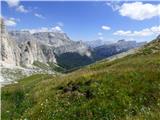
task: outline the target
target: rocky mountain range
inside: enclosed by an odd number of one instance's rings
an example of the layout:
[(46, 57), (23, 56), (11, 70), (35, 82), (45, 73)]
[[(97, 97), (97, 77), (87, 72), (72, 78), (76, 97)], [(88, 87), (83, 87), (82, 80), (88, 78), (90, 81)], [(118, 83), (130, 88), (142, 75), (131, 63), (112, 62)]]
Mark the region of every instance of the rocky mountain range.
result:
[[(5, 75), (6, 71), (6, 67), (10, 71), (10, 68), (14, 68), (24, 70), (23, 74), (24, 73), (29, 70), (31, 74), (34, 72), (46, 71), (46, 72), (50, 71), (54, 71), (52, 67), (55, 66), (61, 67), (65, 69), (70, 69), (81, 66), (89, 64), (101, 59), (126, 51), (130, 49), (138, 47), (143, 45), (145, 43), (138, 43), (135, 41), (129, 41), (121, 40), (116, 43), (104, 44), (99, 44), (99, 46), (92, 46), (93, 41), (90, 43), (91, 45), (84, 43), (81, 41), (74, 41), (69, 38), (66, 33), (58, 31), (48, 32), (41, 32), (33, 33), (33, 34), (28, 31), (7, 31), (3, 20), (1, 20), (1, 55), (0, 60), (2, 71)], [(5, 68), (5, 72), (3, 71)]]
[[(2, 58), (1, 62), (2, 61), (6, 63), (11, 64), (15, 61), (14, 65), (27, 66), (32, 66), (33, 62), (35, 61), (39, 61), (45, 63), (50, 62), (57, 63), (55, 55), (56, 56), (60, 56), (61, 54), (68, 53), (73, 53), (75, 52), (83, 56), (85, 55), (89, 57), (91, 56), (91, 52), (90, 51), (86, 45), (80, 42), (75, 42), (70, 39), (65, 33), (59, 32), (41, 32), (32, 34), (28, 31), (10, 31), (9, 33), (7, 32), (3, 23), (3, 21), (1, 25), (2, 27), (2, 38), (1, 42), (2, 50), (1, 52)], [(11, 61), (6, 61), (9, 59)]]
[(140, 47), (146, 44), (146, 42), (141, 42), (137, 43), (136, 41), (129, 41), (123, 40), (119, 40), (118, 42), (110, 44), (107, 45), (107, 44), (93, 48), (93, 53), (95, 60), (101, 60), (101, 59), (109, 57), (114, 55), (117, 54), (124, 52), (125, 52), (131, 49)]
[[(75, 52), (79, 57), (79, 59), (82, 59), (85, 55), (85, 57), (90, 58), (91, 56), (91, 52), (86, 45), (80, 42), (75, 42), (70, 39), (65, 33), (59, 32), (41, 32), (32, 34), (28, 31), (11, 31), (9, 32), (7, 31), (3, 20), (1, 20), (1, 49), (1, 54), (0, 61), (2, 70), (8, 68), (8, 69), (13, 68), (32, 69), (30, 70), (36, 69), (41, 70), (40, 65), (46, 66), (49, 68), (51, 64), (55, 66), (59, 65), (59, 63), (60, 63), (65, 66), (65, 61), (59, 62), (61, 57), (61, 55), (68, 54), (69, 52), (70, 56), (71, 54), (70, 59), (73, 63), (68, 63), (73, 65), (77, 58), (72, 57), (73, 53), (75, 56)], [(80, 60), (78, 64), (79, 65), (81, 65)], [(85, 61), (83, 61), (83, 64), (85, 64)], [(47, 71), (48, 73), (48, 68)]]

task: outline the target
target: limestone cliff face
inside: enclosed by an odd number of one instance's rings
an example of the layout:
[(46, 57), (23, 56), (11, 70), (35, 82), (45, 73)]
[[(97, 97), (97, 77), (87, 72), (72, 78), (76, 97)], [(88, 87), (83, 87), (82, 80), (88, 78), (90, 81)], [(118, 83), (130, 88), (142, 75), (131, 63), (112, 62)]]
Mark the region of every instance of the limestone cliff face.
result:
[(44, 55), (46, 57), (47, 61), (48, 62), (57, 63), (54, 51), (52, 47), (45, 45), (42, 44), (40, 45)]
[[(17, 44), (18, 43), (22, 53), (22, 58), (21, 63), (24, 65), (29, 64), (27, 65), (32, 64), (33, 64), (34, 61), (37, 61), (45, 63), (50, 62), (56, 63), (56, 60), (55, 55), (53, 49), (50, 44), (45, 44), (48, 42), (42, 42), (37, 38), (33, 35), (27, 31), (12, 31), (8, 33), (12, 36), (12, 38), (16, 40)], [(46, 39), (45, 37), (44, 39)]]
[(37, 40), (41, 43), (45, 45), (51, 46), (55, 48), (58, 48), (56, 47), (67, 45), (73, 42), (74, 41), (70, 40), (70, 38), (64, 33), (60, 32), (56, 31), (58, 32), (42, 32), (34, 33), (33, 35), (36, 39), (37, 37)]
[(1, 38), (1, 45), (0, 43), (1, 48), (0, 51), (1, 49), (0, 61), (4, 64), (19, 65), (20, 65), (20, 53), (21, 51), (17, 44), (10, 36), (7, 32), (4, 25), (3, 20), (0, 21), (1, 27), (1, 36), (0, 34)]
[(0, 58), (1, 66), (10, 65), (15, 66), (28, 67), (32, 67), (34, 61), (38, 61), (43, 63), (52, 62), (56, 63), (55, 55), (54, 54), (50, 48), (45, 47), (46, 49), (39, 43), (37, 39), (32, 36), (29, 32), (21, 32), (17, 31), (10, 33), (8, 33), (5, 27), (3, 20), (1, 20), (1, 45), (1, 54)]
[(35, 61), (39, 61), (45, 63), (47, 63), (47, 58), (45, 58), (45, 57), (42, 50), (39, 45), (36, 41), (32, 41), (32, 40), (30, 41), (26, 41), (22, 44), (19, 45), (20, 49), (21, 49), (20, 58), (21, 58), (20, 61), (22, 66), (31, 66), (34, 62)]

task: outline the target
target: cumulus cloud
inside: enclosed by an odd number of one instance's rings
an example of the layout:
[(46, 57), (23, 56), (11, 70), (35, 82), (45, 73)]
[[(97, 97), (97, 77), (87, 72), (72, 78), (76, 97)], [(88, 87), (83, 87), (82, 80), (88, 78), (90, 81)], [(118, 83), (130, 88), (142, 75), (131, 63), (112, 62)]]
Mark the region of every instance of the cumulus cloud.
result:
[(160, 4), (155, 5), (150, 3), (136, 2), (130, 2), (121, 4), (123, 3), (119, 1), (115, 1), (113, 2), (107, 2), (106, 4), (112, 8), (114, 12), (115, 11), (118, 11), (121, 16), (129, 17), (130, 18), (136, 20), (140, 20), (151, 19), (151, 18), (156, 16), (160, 16)]
[(16, 11), (23, 13), (28, 13), (29, 11), (22, 5), (20, 5), (20, 0), (6, 0), (6, 1), (9, 6), (9, 7), (13, 7), (17, 10)]
[(59, 26), (54, 26), (56, 27), (46, 28), (48, 27), (43, 27), (35, 29), (23, 29), (20, 31), (29, 31), (31, 34), (39, 32), (61, 32), (62, 34), (63, 31), (61, 27)]
[(150, 28), (146, 28), (139, 31), (132, 31), (128, 30), (130, 31), (119, 30), (112, 34), (120, 36), (136, 37), (143, 37), (147, 36), (156, 35), (160, 33), (160, 25), (158, 26), (154, 26)]
[(18, 18), (14, 18), (13, 17), (9, 18), (9, 19), (16, 22), (20, 22), (20, 19)]
[(25, 8), (23, 7), (25, 6), (21, 5), (19, 6), (15, 9), (19, 12), (24, 13), (28, 13), (28, 10)]
[(57, 31), (62, 32), (62, 30), (60, 26), (56, 26), (51, 28), (53, 32), (54, 31)]
[(122, 36), (130, 35), (131, 33), (131, 31), (127, 31), (119, 30), (114, 33), (112, 34)]
[(31, 34), (39, 32), (51, 32), (51, 30), (46, 27), (40, 27), (42, 28), (34, 29), (23, 29), (20, 31), (29, 31)]
[(39, 18), (44, 19), (46, 18), (42, 15), (37, 13), (36, 13), (34, 15)]
[(109, 30), (112, 29), (108, 26), (103, 25), (101, 28), (104, 30)]
[(131, 3), (124, 3), (119, 9), (119, 11), (120, 15), (128, 17), (132, 19), (139, 20), (149, 19), (155, 16), (160, 16), (160, 11), (159, 13), (160, 8), (160, 4), (156, 5), (155, 5), (148, 3), (143, 4), (142, 2), (135, 2)]
[(6, 26), (11, 26), (9, 27), (13, 26), (11, 27), (16, 26), (17, 22), (16, 24), (16, 19), (14, 18), (10, 18), (8, 19), (4, 19), (4, 22)]
[(20, 0), (6, 0), (7, 4), (11, 7), (15, 7), (19, 5)]

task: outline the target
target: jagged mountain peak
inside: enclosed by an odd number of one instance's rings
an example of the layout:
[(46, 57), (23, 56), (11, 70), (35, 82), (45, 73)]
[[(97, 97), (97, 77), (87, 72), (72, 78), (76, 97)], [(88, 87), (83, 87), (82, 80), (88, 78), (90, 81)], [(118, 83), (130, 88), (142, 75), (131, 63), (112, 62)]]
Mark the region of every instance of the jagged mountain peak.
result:
[(37, 40), (38, 38), (38, 41), (44, 44), (52, 45), (53, 47), (57, 47), (71, 43), (72, 41), (67, 35), (66, 33), (54, 32), (39, 32), (32, 34)]

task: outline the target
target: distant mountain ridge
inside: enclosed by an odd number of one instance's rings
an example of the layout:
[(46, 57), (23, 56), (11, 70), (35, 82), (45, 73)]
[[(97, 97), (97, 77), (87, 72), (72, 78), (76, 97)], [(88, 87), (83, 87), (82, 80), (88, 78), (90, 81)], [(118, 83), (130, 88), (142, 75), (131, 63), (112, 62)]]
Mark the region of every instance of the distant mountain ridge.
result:
[(93, 48), (98, 47), (104, 45), (114, 44), (112, 43), (114, 42), (102, 40), (100, 39), (96, 39), (98, 40), (86, 41), (85, 43), (88, 47)]
[(120, 40), (115, 43), (110, 44), (108, 45), (104, 45), (93, 48), (93, 53), (94, 57), (96, 60), (100, 60), (104, 58), (106, 58), (112, 56), (116, 54), (118, 54), (122, 52), (128, 51), (128, 50), (140, 47), (146, 44), (146, 42), (141, 42), (137, 43), (136, 41), (128, 41), (124, 40)]

